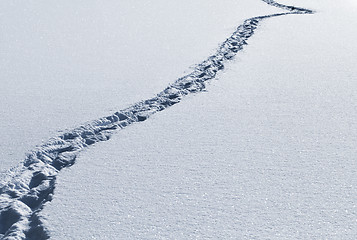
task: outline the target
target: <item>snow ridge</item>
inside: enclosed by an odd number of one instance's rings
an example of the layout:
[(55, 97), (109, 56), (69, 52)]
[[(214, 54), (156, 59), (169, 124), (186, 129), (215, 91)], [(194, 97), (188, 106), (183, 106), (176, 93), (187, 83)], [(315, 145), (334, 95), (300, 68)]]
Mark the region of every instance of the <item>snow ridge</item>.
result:
[(73, 165), (80, 151), (97, 142), (109, 140), (113, 133), (134, 123), (145, 121), (153, 114), (180, 102), (186, 95), (204, 91), (207, 82), (215, 78), (216, 74), (224, 68), (224, 64), (233, 58), (246, 45), (246, 41), (252, 36), (260, 21), (267, 18), (291, 14), (310, 14), (314, 12), (307, 9), (283, 5), (271, 0), (261, 0), (268, 4), (289, 11), (276, 14), (254, 17), (246, 20), (237, 28), (235, 32), (218, 47), (216, 53), (197, 65), (191, 73), (178, 79), (154, 97), (137, 103), (112, 115), (87, 123), (50, 140), (46, 143), (38, 147), (28, 154), (21, 165), (8, 171), (8, 176), (0, 184), (0, 238), (4, 240), (27, 239), (43, 240), (50, 237), (44, 226), (44, 220), (39, 216), (46, 202), (51, 201), (54, 193), (56, 177), (60, 170)]

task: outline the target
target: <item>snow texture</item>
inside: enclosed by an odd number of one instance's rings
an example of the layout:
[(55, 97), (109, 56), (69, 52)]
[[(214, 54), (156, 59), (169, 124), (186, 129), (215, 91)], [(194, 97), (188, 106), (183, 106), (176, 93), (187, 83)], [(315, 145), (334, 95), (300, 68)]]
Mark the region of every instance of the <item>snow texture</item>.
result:
[(33, 239), (40, 240), (49, 238), (48, 231), (44, 228), (43, 220), (39, 217), (39, 213), (43, 208), (45, 203), (52, 200), (57, 175), (61, 169), (72, 166), (75, 162), (80, 151), (98, 142), (109, 140), (113, 133), (132, 124), (144, 121), (154, 114), (178, 103), (187, 95), (204, 91), (207, 82), (215, 78), (217, 73), (223, 69), (226, 62), (232, 59), (247, 44), (247, 40), (251, 37), (261, 21), (268, 18), (291, 14), (310, 14), (314, 12), (307, 9), (284, 5), (271, 0), (262, 0), (268, 4), (289, 11), (276, 14), (255, 17), (245, 20), (243, 24), (239, 26), (233, 34), (221, 44), (215, 53), (199, 64), (195, 68), (191, 73), (179, 79), (154, 97), (137, 103), (110, 116), (104, 117), (81, 126), (65, 133), (60, 136), (51, 139), (28, 154), (21, 167), (10, 169), (0, 185), (0, 237), (5, 240), (16, 239)]

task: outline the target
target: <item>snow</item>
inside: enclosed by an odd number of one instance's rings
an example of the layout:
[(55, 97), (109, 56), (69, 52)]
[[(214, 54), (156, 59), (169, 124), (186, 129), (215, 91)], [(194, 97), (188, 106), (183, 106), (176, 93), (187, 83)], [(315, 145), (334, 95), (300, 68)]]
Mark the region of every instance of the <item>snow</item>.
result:
[[(357, 232), (357, 217), (355, 197), (357, 191), (356, 164), (354, 160), (357, 136), (351, 130), (356, 128), (356, 72), (352, 70), (355, 63), (351, 57), (357, 55), (357, 50), (353, 45), (353, 36), (357, 35), (341, 28), (342, 22), (353, 21), (352, 14), (329, 9), (329, 4), (321, 3), (310, 6), (316, 9), (333, 12), (333, 17), (322, 12), (309, 16), (287, 16), (266, 20), (244, 53), (209, 88), (208, 93), (191, 97), (178, 105), (152, 117), (149, 121), (129, 128), (114, 137), (111, 141), (97, 145), (80, 156), (76, 165), (60, 174), (55, 198), (43, 211), (50, 223), (49, 227), (54, 239), (62, 239), (66, 236), (71, 236), (75, 239), (195, 239), (199, 238), (206, 239), (313, 239), (317, 238), (338, 239), (353, 239)], [(338, 32), (343, 41), (331, 36), (331, 32)]]
[[(58, 173), (53, 201), (46, 203), (37, 221), (48, 229), (52, 239), (230, 239), (313, 239), (317, 238), (338, 239), (355, 239), (357, 226), (356, 202), (356, 177), (355, 148), (357, 137), (353, 130), (356, 126), (356, 73), (354, 69), (357, 50), (353, 43), (357, 33), (350, 26), (356, 23), (355, 16), (356, 7), (346, 4), (337, 9), (333, 1), (286, 1), (282, 3), (316, 9), (315, 15), (288, 15), (264, 20), (249, 44), (208, 87), (208, 92), (188, 96), (178, 104), (152, 116), (149, 120), (126, 128), (114, 135), (110, 141), (98, 143), (81, 154), (76, 160), (76, 164)], [(116, 104), (93, 97), (93, 92), (84, 94), (94, 102), (89, 107), (86, 101), (73, 110), (81, 116), (73, 117), (69, 112), (53, 109), (43, 115), (54, 113), (70, 119), (60, 125), (66, 127), (87, 121), (90, 114), (107, 114), (107, 108), (114, 106), (113, 112), (127, 106), (126, 99), (119, 103), (117, 93), (131, 95), (133, 103), (159, 92), (167, 86), (169, 78), (177, 79), (188, 66), (202, 61), (248, 17), (279, 12), (275, 9), (260, 2), (242, 1), (224, 5), (213, 1), (208, 4), (189, 3), (163, 6), (164, 2), (157, 1), (148, 6), (138, 5), (134, 12), (151, 14), (159, 9), (173, 9), (146, 19), (157, 19), (160, 36), (171, 36), (170, 23), (165, 30), (165, 21), (175, 13), (176, 30), (181, 34), (167, 40), (170, 56), (163, 55), (162, 46), (154, 41), (140, 51), (133, 55), (132, 62), (124, 66), (134, 66), (126, 77), (134, 77), (126, 89), (123, 82), (117, 82), (109, 87), (107, 82), (102, 82)], [(57, 169), (45, 169), (36, 176), (21, 175), (20, 184), (30, 181), (33, 185), (32, 193), (41, 199), (41, 193), (54, 189), (47, 186)], [(23, 204), (2, 212), (1, 218), (8, 213), (12, 216), (28, 216), (29, 199), (26, 205), (16, 201), (11, 205)], [(199, 23), (196, 27), (178, 22), (188, 18), (182, 12), (200, 15), (192, 22)], [(100, 70), (109, 66), (100, 60), (78, 72), (78, 76), (97, 66)], [(89, 88), (99, 86), (96, 74), (90, 82), (81, 82), (78, 87)], [(25, 218), (13, 226), (14, 230), (27, 227)], [(127, 12), (111, 2), (106, 10)], [(36, 125), (44, 135), (49, 134), (42, 122)], [(145, 69), (141, 64), (149, 64), (150, 72), (141, 75)], [(146, 22), (142, 21), (142, 33), (148, 32)], [(146, 39), (159, 39), (154, 32)], [(38, 84), (46, 90), (53, 84), (49, 81), (48, 86)], [(134, 28), (128, 20), (128, 33)], [(131, 47), (139, 46), (141, 41), (137, 40)], [(191, 45), (181, 45), (188, 39)], [(132, 83), (138, 85), (136, 89), (131, 87)]]
[[(217, 1), (190, 1), (186, 0), (175, 3), (161, 0), (143, 2), (119, 1), (107, 1), (103, 3), (99, 1), (79, 1), (75, 2), (66, 0), (56, 4), (46, 1), (0, 1), (2, 23), (0, 29), (1, 36), (0, 43), (3, 49), (0, 54), (1, 81), (0, 98), (0, 131), (7, 134), (0, 141), (0, 171), (3, 172), (23, 160), (26, 152), (62, 131), (112, 113), (141, 100), (152, 97), (178, 78), (192, 65), (198, 63), (208, 56), (244, 19), (254, 15), (257, 11), (249, 9), (250, 1), (240, 1), (226, 0), (224, 5)], [(263, 10), (261, 14), (277, 12), (277, 10), (267, 7), (263, 3), (257, 2)], [(237, 16), (236, 11), (226, 11), (230, 9), (248, 9)]]

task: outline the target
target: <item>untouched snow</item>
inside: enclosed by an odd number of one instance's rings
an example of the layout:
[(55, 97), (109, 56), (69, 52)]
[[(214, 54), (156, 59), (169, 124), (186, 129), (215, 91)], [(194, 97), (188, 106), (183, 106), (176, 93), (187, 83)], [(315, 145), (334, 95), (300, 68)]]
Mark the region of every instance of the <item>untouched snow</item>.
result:
[(293, 15), (265, 20), (246, 49), (209, 88), (207, 93), (190, 97), (174, 107), (154, 116), (150, 120), (126, 129), (115, 135), (111, 141), (98, 144), (81, 155), (74, 166), (61, 172), (58, 178), (54, 200), (46, 206), (42, 214), (46, 219), (53, 239), (257, 239), (354, 239), (357, 235), (357, 212), (356, 205), (357, 183), (355, 158), (357, 138), (356, 130), (357, 74), (355, 70), (357, 51), (354, 41), (357, 33), (353, 27), (357, 22), (355, 15), (357, 6), (347, 2), (341, 6), (333, 1), (286, 1), (282, 3), (317, 9), (317, 13), (313, 15)]

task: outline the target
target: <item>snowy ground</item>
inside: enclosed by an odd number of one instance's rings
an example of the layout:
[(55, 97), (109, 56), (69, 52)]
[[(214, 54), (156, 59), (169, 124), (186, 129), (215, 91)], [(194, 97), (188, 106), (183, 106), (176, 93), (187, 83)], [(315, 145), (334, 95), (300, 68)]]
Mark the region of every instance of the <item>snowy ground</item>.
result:
[[(58, 135), (57, 131), (73, 128), (87, 121), (110, 114), (138, 101), (152, 97), (178, 78), (191, 66), (198, 63), (208, 56), (244, 19), (259, 14), (275, 13), (277, 10), (258, 1), (253, 4), (247, 0), (241, 1), (225, 0), (223, 5), (220, 1), (192, 1), (184, 0), (176, 3), (160, 0), (143, 2), (121, 1), (79, 1), (75, 3), (68, 0), (56, 4), (46, 1), (22, 1), (16, 2), (4, 0), (0, 2), (2, 23), (0, 27), (2, 51), (0, 53), (0, 77), (1, 81), (0, 96), (0, 131), (7, 134), (0, 140), (0, 173), (23, 160), (25, 153), (49, 138)], [(252, 9), (251, 5), (258, 6), (262, 11)]]
[[(281, 3), (301, 6), (318, 10), (315, 15), (290, 15), (265, 20), (245, 49), (208, 88), (208, 92), (190, 96), (177, 105), (151, 117), (148, 121), (127, 128), (117, 134), (109, 141), (97, 144), (80, 155), (75, 165), (59, 173), (53, 202), (46, 204), (41, 215), (45, 217), (52, 239), (299, 239), (355, 239), (357, 235), (356, 188), (356, 153), (357, 134), (353, 131), (356, 127), (357, 73), (355, 69), (357, 52), (354, 42), (357, 32), (353, 27), (357, 22), (355, 18), (357, 4), (346, 2), (341, 6), (333, 1), (285, 1)], [(118, 92), (129, 90), (138, 96), (129, 103), (116, 98), (113, 105), (98, 97), (91, 106), (83, 103), (83, 116), (62, 124), (67, 127), (89, 119), (95, 110), (101, 114), (102, 106), (121, 107), (159, 92), (168, 84), (167, 79), (177, 79), (187, 66), (201, 61), (246, 18), (278, 12), (274, 8), (257, 1), (231, 1), (225, 5), (212, 1), (206, 8), (196, 20), (201, 22), (196, 29), (179, 24), (181, 28), (174, 28), (186, 37), (187, 31), (192, 31), (187, 43), (182, 40), (183, 46), (177, 45), (177, 38), (167, 39), (172, 56), (156, 55), (154, 63), (144, 58), (143, 63), (158, 64), (143, 79), (150, 77), (154, 86), (146, 92), (145, 79), (136, 88), (123, 88)], [(177, 12), (178, 6), (169, 5), (173, 10), (164, 16), (156, 16), (161, 22), (176, 12), (176, 19), (188, 19)], [(194, 16), (198, 8), (187, 2), (181, 10)], [(124, 81), (111, 86), (125, 87)], [(54, 132), (59, 125), (48, 125)], [(206, 22), (210, 22), (210, 28), (202, 29)], [(149, 74), (164, 74), (155, 79)], [(153, 52), (162, 45), (151, 46)], [(43, 130), (42, 138), (51, 130)], [(118, 97), (107, 87), (113, 98)], [(133, 55), (133, 62), (127, 65), (137, 64)], [(174, 65), (176, 70), (166, 69)], [(196, 45), (184, 46), (191, 42)], [(158, 2), (157, 8), (163, 4)]]

